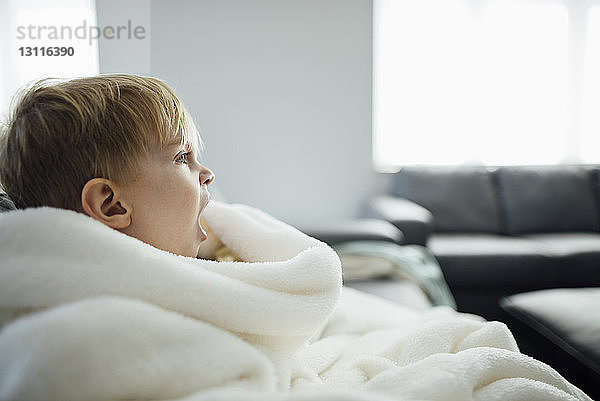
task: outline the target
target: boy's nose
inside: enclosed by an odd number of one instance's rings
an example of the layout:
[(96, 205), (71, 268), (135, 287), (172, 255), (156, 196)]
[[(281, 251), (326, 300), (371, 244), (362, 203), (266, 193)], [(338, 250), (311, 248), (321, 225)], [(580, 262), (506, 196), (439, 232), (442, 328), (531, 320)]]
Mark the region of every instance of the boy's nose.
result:
[(201, 185), (208, 185), (213, 181), (215, 177), (213, 172), (209, 169), (203, 166), (200, 172), (199, 178)]

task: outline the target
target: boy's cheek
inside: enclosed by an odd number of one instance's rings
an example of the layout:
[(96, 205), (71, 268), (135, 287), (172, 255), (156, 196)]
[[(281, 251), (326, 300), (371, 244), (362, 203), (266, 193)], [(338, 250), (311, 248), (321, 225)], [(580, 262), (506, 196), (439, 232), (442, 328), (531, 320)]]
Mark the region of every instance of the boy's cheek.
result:
[[(187, 207), (199, 207), (200, 205), (201, 198), (200, 194), (200, 190), (198, 189), (197, 185), (186, 185), (181, 198), (183, 204)], [(175, 193), (177, 192), (172, 192)]]

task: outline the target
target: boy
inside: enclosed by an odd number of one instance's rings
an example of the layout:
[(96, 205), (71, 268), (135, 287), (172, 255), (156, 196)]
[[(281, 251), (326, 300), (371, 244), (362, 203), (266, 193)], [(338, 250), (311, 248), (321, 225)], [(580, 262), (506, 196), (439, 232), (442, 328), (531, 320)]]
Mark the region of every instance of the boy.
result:
[(84, 213), (108, 226), (156, 247), (182, 256), (195, 257), (206, 234), (199, 222), (199, 217), (209, 200), (208, 186), (214, 179), (213, 173), (196, 161), (200, 146), (198, 133), (188, 112), (173, 91), (159, 79), (127, 75), (105, 75), (52, 84), (46, 80), (36, 84), (22, 96), (14, 110), (5, 134), (0, 140), (0, 183), (18, 208), (50, 206)]
[[(196, 160), (200, 145), (198, 133), (187, 110), (171, 89), (158, 79), (128, 75), (105, 75), (56, 83), (40, 81), (21, 96), (0, 139), (0, 183), (18, 210), (0, 213), (0, 400), (173, 399), (209, 388), (231, 386), (267, 390), (290, 387), (292, 354), (315, 333), (335, 307), (341, 288), (340, 262), (335, 252), (322, 243), (257, 210), (242, 205), (209, 204), (208, 186), (214, 179), (213, 173)], [(246, 261), (215, 262), (216, 252)], [(205, 218), (211, 229), (210, 239), (200, 224)]]
[[(341, 267), (337, 255), (328, 246), (257, 210), (243, 206), (208, 203), (207, 187), (214, 179), (212, 172), (194, 160), (199, 148), (198, 135), (184, 106), (168, 87), (156, 79), (122, 75), (109, 75), (54, 84), (39, 83), (23, 95), (0, 142), (0, 180), (19, 210), (0, 214), (0, 400), (117, 400), (178, 399), (183, 401), (248, 400), (284, 401), (294, 399), (334, 400), (465, 399), (507, 399), (590, 400), (549, 367), (521, 354), (505, 325), (458, 316), (452, 311), (436, 310), (422, 315), (363, 295), (348, 293), (333, 316), (341, 291)], [(218, 262), (194, 258), (208, 253), (219, 240), (245, 262)], [(200, 224), (201, 214), (218, 240), (210, 244)]]

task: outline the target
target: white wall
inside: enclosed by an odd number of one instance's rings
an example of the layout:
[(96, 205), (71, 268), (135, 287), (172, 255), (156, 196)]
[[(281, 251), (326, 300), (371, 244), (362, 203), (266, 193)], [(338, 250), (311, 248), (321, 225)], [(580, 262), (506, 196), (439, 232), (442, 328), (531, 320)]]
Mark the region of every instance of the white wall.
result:
[(145, 75), (151, 74), (151, 41), (152, 37), (151, 16), (151, 0), (96, 0), (98, 27), (110, 27), (114, 30), (130, 25), (135, 28), (140, 27), (144, 30), (138, 35), (132, 35), (132, 32), (122, 31), (122, 37), (117, 38), (114, 32), (107, 38), (102, 35), (98, 41), (99, 65), (101, 73), (113, 73), (124, 72)]
[[(194, 116), (204, 139), (206, 151), (202, 161), (216, 172), (216, 184), (229, 200), (257, 206), (291, 223), (303, 226), (357, 216), (363, 202), (372, 192), (382, 190), (387, 178), (374, 173), (371, 162), (371, 25), (371, 0), (178, 0), (172, 1), (152, 0), (151, 5), (151, 74), (165, 80), (174, 87)], [(118, 57), (101, 51), (100, 58)]]

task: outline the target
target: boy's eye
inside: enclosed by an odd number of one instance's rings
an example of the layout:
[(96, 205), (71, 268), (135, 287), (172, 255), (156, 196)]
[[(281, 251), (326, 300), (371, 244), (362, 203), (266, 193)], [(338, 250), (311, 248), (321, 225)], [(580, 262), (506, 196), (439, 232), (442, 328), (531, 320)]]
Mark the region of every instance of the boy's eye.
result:
[(184, 152), (177, 156), (177, 157), (175, 160), (176, 163), (187, 164), (191, 161), (189, 159), (191, 155), (191, 152)]

